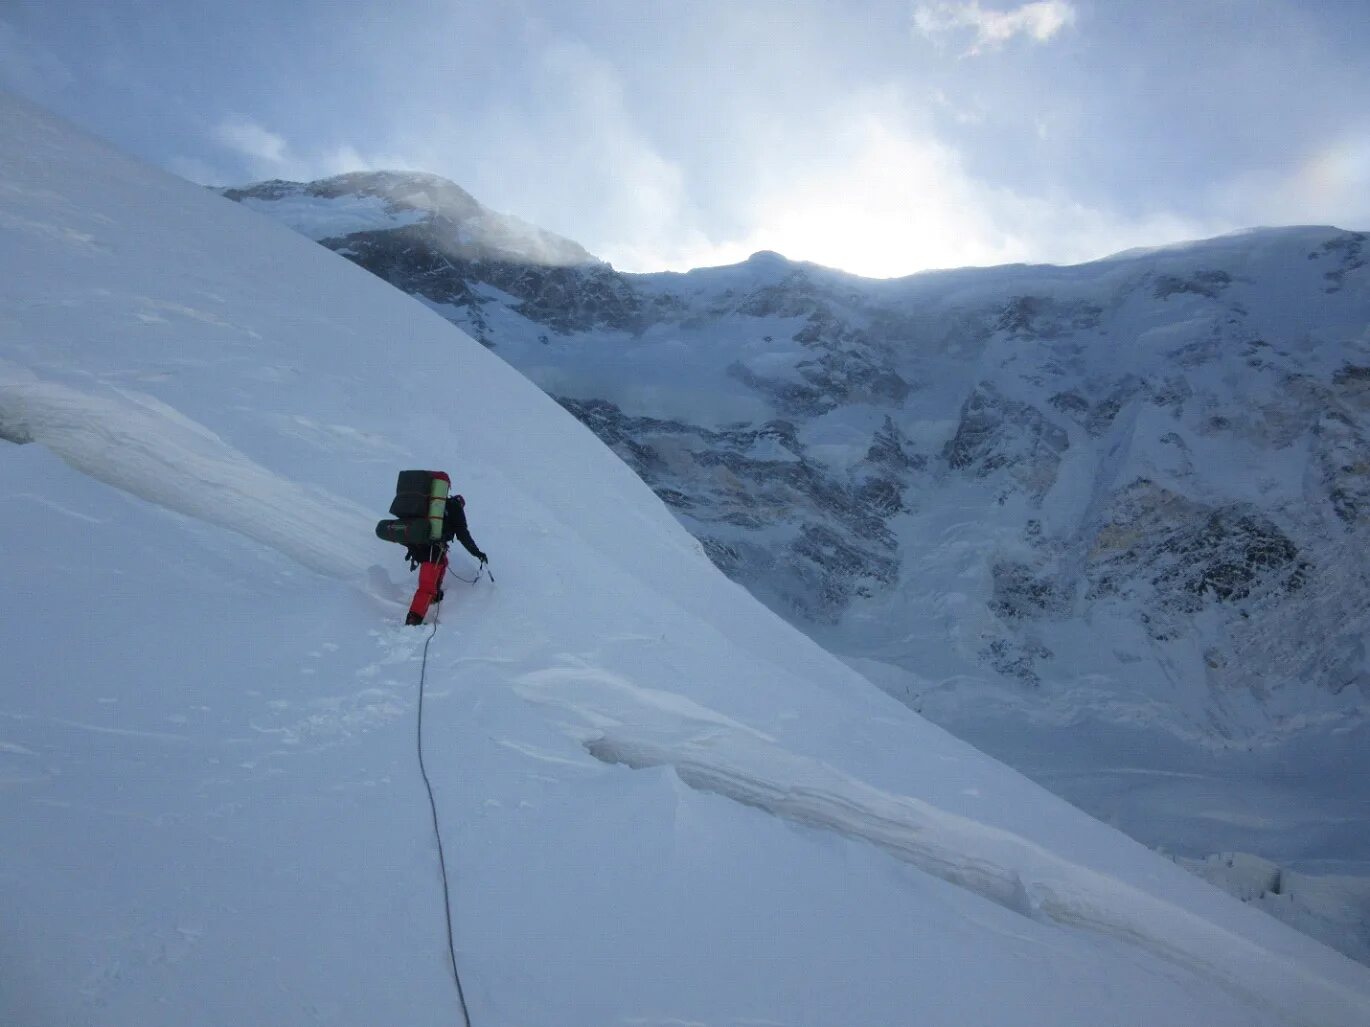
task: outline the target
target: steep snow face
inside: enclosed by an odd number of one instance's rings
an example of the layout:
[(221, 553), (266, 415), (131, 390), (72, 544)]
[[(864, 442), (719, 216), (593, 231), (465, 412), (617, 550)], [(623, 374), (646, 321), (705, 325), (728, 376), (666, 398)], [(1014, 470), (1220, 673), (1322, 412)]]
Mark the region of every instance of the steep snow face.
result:
[[(0, 100), (0, 424), (0, 524), (6, 544), (0, 704), (0, 818), (19, 826), (0, 865), (6, 958), (0, 962), (0, 1019), (8, 1023), (451, 1023), (456, 1013), (429, 812), (415, 764), (415, 690), (426, 665), (425, 741), (447, 853), (458, 961), (475, 1022), (561, 1025), (663, 1022), (1100, 1024), (1156, 1023), (1361, 1025), (1370, 1014), (1370, 973), (1350, 961), (1240, 904), (927, 723), (874, 688), (725, 579), (640, 480), (587, 431), (496, 358), (418, 305), (289, 231), (112, 152), (20, 103)], [(436, 635), (397, 627), (405, 587), (396, 550), (367, 538), (401, 466), (444, 466), (454, 473), (499, 581), (451, 582)]]
[(1294, 868), (1370, 874), (1369, 793), (1370, 619), (1370, 241), (1364, 233), (1300, 228), (1257, 231), (1068, 268), (1017, 267), (932, 273), (890, 282), (867, 281), (765, 252), (738, 266), (662, 275), (620, 275), (603, 266), (552, 269), (457, 259), (440, 249), (417, 252), (371, 234), (327, 243), (450, 318), (545, 388), (639, 472), (728, 575), (897, 697), (1154, 845), (1192, 857), (1244, 848)]

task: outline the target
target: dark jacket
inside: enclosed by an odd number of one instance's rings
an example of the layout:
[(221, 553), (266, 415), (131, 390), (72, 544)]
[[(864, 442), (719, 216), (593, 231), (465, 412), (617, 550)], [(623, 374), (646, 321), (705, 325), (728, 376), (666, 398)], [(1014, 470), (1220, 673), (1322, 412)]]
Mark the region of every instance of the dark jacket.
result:
[(442, 542), (427, 545), (407, 546), (408, 559), (415, 562), (437, 562), (445, 552), (450, 541), (455, 539), (474, 557), (482, 562), (486, 562), (486, 556), (480, 549), (470, 534), (462, 502), (455, 497), (447, 500), (444, 515)]
[(447, 500), (445, 511), (443, 535), (444, 544), (455, 538), (472, 556), (481, 561), (485, 561), (486, 557), (471, 536), (468, 527), (463, 504), (455, 498)]

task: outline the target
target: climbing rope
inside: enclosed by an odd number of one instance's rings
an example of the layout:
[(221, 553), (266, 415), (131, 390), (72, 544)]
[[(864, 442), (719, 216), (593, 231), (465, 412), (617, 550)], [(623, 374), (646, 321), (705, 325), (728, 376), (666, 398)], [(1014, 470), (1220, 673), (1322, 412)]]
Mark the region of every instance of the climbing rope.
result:
[(450, 962), (456, 985), (465, 1027), (472, 1026), (457, 963), (453, 933), (451, 904), (444, 851), (432, 786), (424, 761), (423, 738), (423, 717), (426, 671), (429, 645), (436, 633), (440, 622), (441, 604), (434, 615), (433, 628), (424, 644), (420, 679), (417, 724), (417, 746), (420, 769), (427, 790), (440, 864), (446, 920), (447, 939)]
[(449, 569), (448, 575), (467, 584), (474, 584), (478, 582), (483, 573), (493, 584), (495, 579), (489, 569), (488, 563), (484, 562), (480, 566), (474, 578), (467, 579)]

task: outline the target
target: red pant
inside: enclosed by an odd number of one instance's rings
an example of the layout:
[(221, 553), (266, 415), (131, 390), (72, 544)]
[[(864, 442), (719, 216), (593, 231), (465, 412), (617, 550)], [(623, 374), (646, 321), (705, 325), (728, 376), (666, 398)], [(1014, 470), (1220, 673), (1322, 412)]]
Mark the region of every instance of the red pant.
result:
[(447, 555), (443, 554), (437, 562), (424, 562), (419, 565), (418, 587), (411, 603), (410, 614), (420, 620), (425, 617), (437, 591), (441, 588), (448, 564)]

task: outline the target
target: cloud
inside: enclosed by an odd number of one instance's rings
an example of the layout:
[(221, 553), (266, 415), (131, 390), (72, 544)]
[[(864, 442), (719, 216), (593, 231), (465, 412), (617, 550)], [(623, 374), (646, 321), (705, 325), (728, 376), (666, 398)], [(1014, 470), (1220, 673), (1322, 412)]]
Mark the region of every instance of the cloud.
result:
[[(248, 115), (234, 114), (223, 118), (210, 132), (213, 141), (234, 155), (246, 176), (252, 179), (278, 178), (307, 181), (352, 171), (389, 170), (409, 170), (415, 168), (413, 162), (401, 156), (366, 156), (350, 144), (345, 143), (323, 148), (310, 154), (300, 154), (285, 137), (265, 127)], [(207, 173), (223, 178), (202, 160), (181, 157), (171, 160), (172, 169), (195, 181)]]
[(635, 269), (654, 262), (661, 253), (676, 255), (691, 245), (675, 241), (681, 237), (692, 238), (684, 171), (653, 141), (652, 126), (635, 116), (621, 71), (586, 46), (573, 40), (535, 36), (527, 42), (528, 66), (524, 90), (476, 116), (447, 115), (408, 145), (431, 168), (455, 178), (486, 204), (575, 239), (592, 252), (621, 266)]
[[(900, 66), (853, 70), (824, 63), (823, 53), (869, 42), (864, 32), (778, 31), (773, 25), (727, 22), (732, 49), (719, 48), (719, 24), (697, 37), (663, 33), (671, 47), (623, 53), (581, 24), (534, 19), (517, 27), (517, 55), (497, 87), (439, 76), (379, 113), (353, 122), (299, 125), (249, 103), (211, 128), (217, 149), (198, 156), (203, 164), (230, 170), (229, 182), (272, 177), (307, 179), (357, 169), (417, 168), (449, 176), (486, 204), (568, 237), (625, 271), (677, 270), (734, 262), (763, 249), (875, 277), (898, 276), (930, 268), (1031, 261), (1075, 263), (1133, 247), (1158, 245), (1278, 220), (1327, 220), (1330, 201), (1349, 207), (1365, 189), (1364, 154), (1352, 134), (1270, 174), (1238, 178), (1176, 158), (1194, 149), (1161, 131), (1139, 132), (1132, 107), (1104, 104), (1050, 62), (907, 62), (907, 37), (886, 31), (887, 56)], [(958, 55), (1058, 41), (1076, 20), (1078, 3), (1014, 0), (924, 0), (892, 10), (888, 30), (911, 24)], [(740, 60), (764, 30), (769, 46), (753, 65)], [(187, 160), (176, 169), (202, 179), (207, 169)], [(1096, 11), (1090, 32), (1103, 38), (1107, 25)], [(363, 143), (337, 145), (328, 132)], [(1168, 167), (1174, 180), (1154, 181)]]
[(677, 270), (736, 262), (759, 250), (775, 250), (793, 259), (810, 261), (871, 277), (896, 277), (927, 269), (1037, 261), (1067, 264), (1095, 259), (1130, 248), (1218, 234), (1239, 226), (1226, 221), (1198, 221), (1161, 211), (1135, 216), (1081, 204), (1061, 195), (1031, 195), (981, 181), (968, 173), (957, 150), (933, 136), (904, 127), (896, 113), (871, 110), (827, 132), (838, 159), (788, 172), (784, 178), (755, 183), (743, 201), (752, 218), (743, 231), (728, 239), (707, 239), (701, 233), (677, 234), (670, 248), (653, 248), (648, 244), (624, 251), (609, 249), (601, 254), (625, 270)]
[(74, 78), (68, 66), (45, 48), (26, 38), (10, 23), (0, 20), (0, 85), (30, 97), (41, 99), (72, 85)]
[(288, 162), (288, 147), (285, 138), (266, 129), (248, 117), (240, 115), (231, 115), (219, 123), (212, 133), (217, 142), (259, 165), (270, 166), (279, 166)]
[(1334, 141), (1312, 153), (1303, 163), (1296, 174), (1297, 191), (1300, 199), (1309, 209), (1355, 212), (1355, 216), (1365, 220), (1370, 210), (1366, 197), (1370, 194), (1370, 134), (1360, 132)]
[(1284, 168), (1247, 170), (1222, 181), (1206, 193), (1210, 207), (1222, 211), (1232, 220), (1242, 224), (1331, 224), (1352, 230), (1370, 229), (1370, 126), (1363, 126), (1357, 131), (1349, 131), (1314, 145)]
[(231, 176), (226, 175), (222, 169), (198, 158), (183, 156), (172, 156), (167, 162), (167, 170), (176, 175), (197, 184), (209, 186), (223, 186), (234, 182)]
[(983, 8), (977, 0), (961, 3), (949, 2), (919, 3), (914, 10), (914, 25), (921, 34), (937, 43), (946, 37), (971, 32), (974, 38), (965, 55), (971, 56), (998, 49), (1018, 35), (1025, 36), (1036, 42), (1046, 42), (1075, 20), (1075, 10), (1067, 0), (1036, 0), (1008, 10), (991, 10)]

